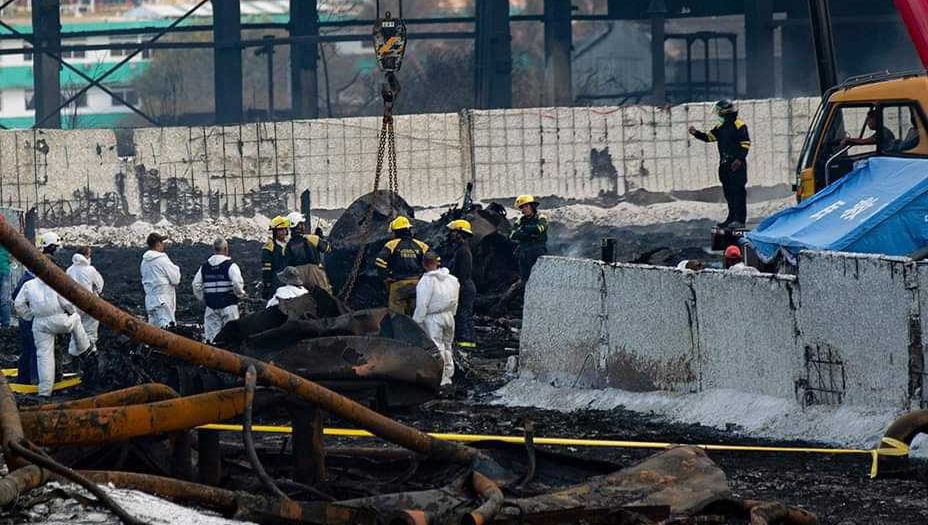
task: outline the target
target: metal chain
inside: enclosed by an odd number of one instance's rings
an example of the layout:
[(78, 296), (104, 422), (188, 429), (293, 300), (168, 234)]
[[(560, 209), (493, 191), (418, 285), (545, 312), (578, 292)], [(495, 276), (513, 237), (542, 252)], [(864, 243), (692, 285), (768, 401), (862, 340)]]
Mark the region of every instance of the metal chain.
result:
[(397, 169), (397, 160), (394, 128), (393, 119), (391, 118), (388, 124), (387, 130), (388, 136), (388, 146), (387, 150), (388, 160), (388, 178), (391, 194), (393, 209), (396, 209), (395, 200), (399, 195)]
[(371, 198), (361, 229), (361, 237), (364, 242), (360, 247), (346, 282), (339, 295), (342, 300), (349, 301), (358, 279), (363, 265), (373, 220), (374, 207), (374, 199), (379, 188), (387, 143), (390, 143), (389, 151), (393, 152), (391, 156), (391, 163), (388, 168), (388, 182), (391, 192), (395, 186), (395, 147), (392, 126), (392, 116), (385, 111), (379, 137), (379, 143), (373, 187)]

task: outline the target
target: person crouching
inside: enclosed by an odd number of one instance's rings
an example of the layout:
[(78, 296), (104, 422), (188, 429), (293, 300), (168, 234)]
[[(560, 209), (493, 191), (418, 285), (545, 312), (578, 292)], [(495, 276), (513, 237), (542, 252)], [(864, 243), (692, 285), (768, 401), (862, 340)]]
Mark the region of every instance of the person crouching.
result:
[(457, 310), (460, 287), (458, 280), (445, 268), (439, 268), (439, 256), (432, 252), (428, 252), (423, 257), (423, 265), (425, 272), (420, 279), (416, 288), (416, 304), (413, 318), (426, 332), (438, 348), (443, 364), (441, 386), (451, 385), (454, 373), (454, 366), (452, 348), (454, 340), (455, 322), (454, 317)]

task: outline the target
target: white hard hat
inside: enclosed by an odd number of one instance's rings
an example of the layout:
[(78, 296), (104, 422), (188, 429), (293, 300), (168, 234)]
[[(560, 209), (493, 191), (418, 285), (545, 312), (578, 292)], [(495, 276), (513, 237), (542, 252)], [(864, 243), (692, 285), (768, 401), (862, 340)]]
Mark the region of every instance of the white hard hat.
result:
[(40, 248), (45, 248), (52, 245), (60, 245), (61, 241), (59, 235), (53, 232), (44, 232), (39, 238), (39, 244), (38, 242)]
[(287, 215), (287, 219), (289, 219), (291, 227), (295, 227), (300, 224), (306, 222), (306, 218), (302, 213), (298, 212), (292, 212)]

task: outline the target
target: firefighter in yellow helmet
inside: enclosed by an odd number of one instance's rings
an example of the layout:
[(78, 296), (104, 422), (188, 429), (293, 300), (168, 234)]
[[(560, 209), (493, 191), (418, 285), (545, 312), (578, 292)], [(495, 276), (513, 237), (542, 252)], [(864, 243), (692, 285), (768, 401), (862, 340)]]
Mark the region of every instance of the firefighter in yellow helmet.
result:
[(300, 272), (302, 285), (308, 289), (314, 286), (322, 288), (331, 293), (331, 287), (323, 266), (324, 255), (330, 251), (329, 244), (322, 236), (320, 231), (315, 234), (308, 233), (309, 224), (305, 216), (299, 212), (291, 212), (287, 217), (290, 223), (290, 238), (286, 246), (286, 254), (287, 266), (294, 267)]
[(472, 225), (468, 220), (458, 219), (450, 222), (447, 226), (448, 231), (447, 244), (448, 249), (445, 258), (445, 264), (451, 274), (457, 278), (460, 286), (458, 306), (455, 316), (455, 344), (462, 348), (476, 348), (476, 337), (473, 319), (476, 296), (476, 288), (473, 278), (473, 258), (469, 241), (473, 236)]
[(538, 213), (538, 203), (532, 195), (520, 195), (515, 202), (515, 206), (519, 209), (521, 214), (516, 220), (509, 240), (516, 241), (517, 245), (516, 254), (519, 266), (520, 278), (523, 284), (527, 283), (533, 267), (538, 258), (547, 253), (547, 238), (548, 222), (546, 217)]
[(387, 286), (389, 294), (389, 300), (388, 305), (391, 312), (404, 314), (411, 316), (415, 307), (416, 287), (423, 272), (423, 257), (429, 250), (429, 246), (425, 243), (414, 238), (411, 223), (406, 217), (399, 216), (390, 223), (389, 228), (395, 237), (387, 242), (375, 260), (375, 264)]
[(277, 273), (283, 270), (287, 266), (286, 247), (290, 225), (289, 218), (282, 216), (276, 216), (271, 221), (269, 228), (272, 235), (262, 248), (261, 252), (262, 270), (262, 297), (268, 300), (274, 293), (280, 285), (277, 278)]

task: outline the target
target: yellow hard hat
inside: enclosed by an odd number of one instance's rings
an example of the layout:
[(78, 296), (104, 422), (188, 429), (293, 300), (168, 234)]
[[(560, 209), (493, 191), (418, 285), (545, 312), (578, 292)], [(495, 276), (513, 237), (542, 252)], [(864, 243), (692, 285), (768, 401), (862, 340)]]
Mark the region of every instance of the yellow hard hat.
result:
[(460, 219), (449, 222), (447, 226), (448, 229), (454, 231), (461, 231), (470, 235), (473, 235), (470, 222), (466, 220)]
[(272, 230), (283, 229), (287, 229), (291, 227), (290, 221), (287, 217), (281, 216), (276, 216), (271, 220), (269, 229)]
[(531, 195), (521, 195), (516, 198), (515, 203), (516, 208), (520, 208), (527, 204), (537, 204), (536, 199)]
[(403, 216), (399, 216), (391, 222), (389, 226), (390, 231), (394, 231), (406, 229), (411, 229), (412, 225), (408, 218)]

